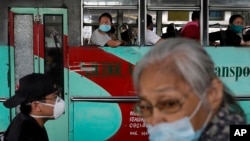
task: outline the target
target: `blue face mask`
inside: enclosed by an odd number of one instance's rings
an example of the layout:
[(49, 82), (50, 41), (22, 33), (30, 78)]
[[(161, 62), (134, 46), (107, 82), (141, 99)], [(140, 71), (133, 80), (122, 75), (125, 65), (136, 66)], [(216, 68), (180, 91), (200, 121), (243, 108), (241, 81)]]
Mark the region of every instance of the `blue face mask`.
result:
[(174, 141), (197, 141), (199, 138), (201, 134), (203, 129), (202, 129), (198, 131), (194, 131), (194, 130), (191, 123), (190, 122), (190, 118), (186, 117), (184, 118), (183, 118), (174, 122), (168, 123), (162, 123), (155, 126), (147, 126), (148, 131), (149, 135), (149, 140), (152, 141), (167, 141), (165, 140)]
[(100, 26), (99, 24), (99, 30), (103, 32), (107, 32), (110, 31), (111, 27), (110, 25), (101, 24)]
[(234, 33), (238, 33), (242, 32), (243, 26), (241, 25), (237, 25), (231, 24), (231, 26), (230, 26), (232, 31), (236, 32)]
[(149, 140), (152, 141), (167, 141), (165, 140), (174, 141), (197, 141), (201, 135), (202, 132), (206, 126), (211, 116), (211, 110), (203, 126), (200, 130), (196, 131), (194, 130), (191, 122), (190, 121), (193, 116), (197, 113), (201, 106), (204, 98), (202, 98), (198, 105), (190, 117), (185, 117), (173, 122), (167, 122), (161, 123), (155, 126), (147, 125), (147, 127), (149, 135)]

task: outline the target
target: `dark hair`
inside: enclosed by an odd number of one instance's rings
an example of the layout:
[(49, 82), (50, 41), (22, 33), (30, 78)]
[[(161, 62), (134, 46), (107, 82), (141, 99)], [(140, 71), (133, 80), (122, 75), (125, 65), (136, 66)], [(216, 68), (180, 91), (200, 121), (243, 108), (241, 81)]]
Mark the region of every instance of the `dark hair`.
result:
[(172, 23), (168, 25), (167, 28), (167, 32), (174, 32), (175, 30), (174, 24)]
[(20, 109), (21, 113), (28, 115), (30, 114), (31, 110), (31, 105), (23, 104), (21, 104)]
[(109, 19), (112, 25), (112, 16), (108, 13), (103, 13), (99, 18), (99, 23), (102, 17), (106, 17), (109, 18)]
[(245, 119), (246, 117), (244, 116), (246, 116), (242, 108), (238, 103), (236, 99), (232, 94), (232, 93), (229, 88), (225, 85), (224, 86), (224, 98), (222, 104), (222, 106), (228, 106), (230, 107), (229, 112), (234, 113), (238, 113), (244, 117)]
[(192, 20), (199, 20), (200, 18), (200, 11), (193, 11), (192, 16)]
[(241, 15), (237, 14), (234, 15), (231, 15), (231, 16), (229, 20), (229, 24), (232, 24), (236, 18), (241, 18), (243, 21), (244, 19)]
[(149, 24), (153, 24), (152, 16), (148, 14), (147, 15), (147, 27), (151, 25)]

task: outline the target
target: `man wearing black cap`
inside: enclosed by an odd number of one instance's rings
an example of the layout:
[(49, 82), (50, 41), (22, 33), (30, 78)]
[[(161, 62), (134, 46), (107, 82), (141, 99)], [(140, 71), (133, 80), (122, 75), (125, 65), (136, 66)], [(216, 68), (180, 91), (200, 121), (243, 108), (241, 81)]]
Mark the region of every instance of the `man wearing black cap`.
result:
[(19, 87), (16, 91), (14, 96), (9, 99), (5, 102), (4, 101), (4, 106), (8, 108), (12, 108), (20, 105), (20, 109), (21, 113), (17, 114), (17, 115), (13, 120), (4, 134), (4, 141), (48, 141), (48, 136), (46, 130), (44, 126), (45, 122), (50, 119), (56, 119), (62, 115), (64, 111), (65, 105), (64, 101), (58, 96), (58, 91), (52, 79), (47, 76), (43, 74), (37, 74), (33, 73), (25, 76), (19, 80)]

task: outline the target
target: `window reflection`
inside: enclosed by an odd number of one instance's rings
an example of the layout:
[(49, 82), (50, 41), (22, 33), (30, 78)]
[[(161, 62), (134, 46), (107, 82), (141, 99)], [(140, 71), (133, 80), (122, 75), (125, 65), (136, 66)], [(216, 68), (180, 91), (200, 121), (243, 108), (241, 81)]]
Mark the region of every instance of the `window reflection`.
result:
[(44, 18), (44, 23), (45, 43), (45, 57), (44, 62), (45, 70), (44, 72), (51, 76), (53, 78), (54, 78), (55, 83), (58, 85), (59, 89), (63, 90), (63, 64), (63, 20), (62, 15), (45, 15)]

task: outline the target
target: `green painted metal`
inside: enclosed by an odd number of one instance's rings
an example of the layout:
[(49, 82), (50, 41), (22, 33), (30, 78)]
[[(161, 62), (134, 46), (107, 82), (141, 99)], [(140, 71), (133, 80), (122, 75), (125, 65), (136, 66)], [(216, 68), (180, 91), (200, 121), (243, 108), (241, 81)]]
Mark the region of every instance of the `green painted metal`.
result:
[[(9, 50), (8, 46), (0, 46), (0, 70), (1, 74), (0, 81), (0, 98), (6, 98), (6, 100), (9, 96), (10, 91), (9, 84), (9, 54)], [(3, 102), (0, 101), (0, 132), (5, 131), (7, 129), (10, 119), (10, 114), (9, 109), (8, 109), (3, 106)]]
[(38, 10), (37, 8), (33, 8), (23, 7), (14, 7), (9, 10), (11, 11), (18, 14), (37, 14)]
[[(9, 55), (9, 63), (10, 79), (10, 83), (9, 81), (10, 87), (10, 92), (9, 96), (13, 96), (15, 93), (15, 88), (16, 90), (15, 85), (15, 67), (14, 63), (15, 65), (14, 52), (14, 48), (13, 46), (9, 46), (9, 53), (8, 51)], [(11, 113), (10, 118), (13, 119), (15, 115), (15, 109), (13, 109), (15, 108), (11, 109)]]

